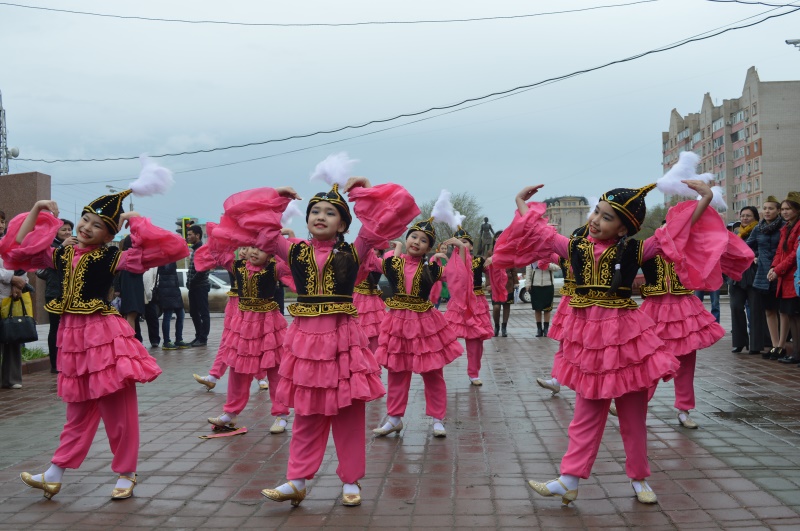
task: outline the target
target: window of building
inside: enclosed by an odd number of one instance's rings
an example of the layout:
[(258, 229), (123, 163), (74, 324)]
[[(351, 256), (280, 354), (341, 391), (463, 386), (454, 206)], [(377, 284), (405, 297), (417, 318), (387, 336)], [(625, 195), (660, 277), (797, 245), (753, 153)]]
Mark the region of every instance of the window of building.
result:
[(755, 190), (758, 190), (760, 187), (760, 179), (757, 177), (756, 176), (754, 183), (755, 181)]
[(744, 174), (744, 164), (734, 167), (734, 177), (738, 177)]
[(754, 141), (754, 148), (753, 148), (755, 152), (758, 152), (759, 150), (759, 144), (757, 140), (755, 143)]
[(755, 134), (753, 135), (758, 134), (758, 124), (757, 122), (752, 124), (752, 133)]
[(750, 155), (750, 146), (748, 145), (749, 146), (745, 146), (745, 155), (748, 156)]
[(755, 158), (753, 163), (754, 165), (754, 170), (757, 171), (759, 170), (759, 163), (760, 159), (759, 158)]
[(733, 153), (733, 158), (736, 159), (744, 157), (745, 153), (745, 149), (746, 148), (742, 147), (741, 148), (735, 149)]
[(725, 126), (725, 123), (724, 118), (720, 118), (712, 123), (712, 130), (715, 132), (721, 129)]
[(752, 106), (752, 115), (757, 115), (757, 103), (753, 103)]

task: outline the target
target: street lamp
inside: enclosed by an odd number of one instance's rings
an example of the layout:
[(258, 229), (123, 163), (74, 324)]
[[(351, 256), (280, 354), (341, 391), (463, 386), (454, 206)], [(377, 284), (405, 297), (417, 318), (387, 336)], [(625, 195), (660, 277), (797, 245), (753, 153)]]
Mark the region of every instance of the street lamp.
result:
[(2, 94), (0, 91), (0, 175), (4, 175), (9, 173), (8, 160), (10, 158), (17, 158), (19, 155), (19, 148), (8, 148), (7, 143), (7, 135), (5, 110), (2, 104)]
[(796, 46), (795, 47), (799, 49), (800, 49), (800, 39), (789, 39), (784, 42), (788, 45)]
[[(118, 190), (114, 187), (110, 185), (105, 185), (106, 188), (113, 194), (119, 193), (121, 191), (119, 190)], [(132, 194), (129, 196), (130, 200), (129, 207), (129, 211), (133, 211), (134, 210), (132, 198)]]

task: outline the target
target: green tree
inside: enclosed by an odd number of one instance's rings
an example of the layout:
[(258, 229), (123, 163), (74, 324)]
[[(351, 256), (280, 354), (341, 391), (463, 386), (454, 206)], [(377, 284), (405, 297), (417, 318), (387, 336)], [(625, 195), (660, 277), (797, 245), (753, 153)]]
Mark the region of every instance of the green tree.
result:
[(641, 228), (635, 237), (636, 239), (643, 240), (653, 235), (656, 229), (657, 229), (662, 225), (662, 221), (666, 218), (668, 208), (663, 203), (647, 207), (647, 213)]
[[(470, 234), (477, 245), (479, 236), (480, 227), (483, 222), (483, 216), (481, 207), (476, 197), (469, 192), (452, 193), (451, 200), (455, 210), (461, 214), (466, 216), (461, 226)], [(434, 222), (434, 227), (436, 232), (438, 244), (452, 236), (454, 231), (447, 225), (443, 223)], [(435, 198), (418, 205), (422, 213), (413, 221), (415, 222), (428, 219), (437, 199)]]

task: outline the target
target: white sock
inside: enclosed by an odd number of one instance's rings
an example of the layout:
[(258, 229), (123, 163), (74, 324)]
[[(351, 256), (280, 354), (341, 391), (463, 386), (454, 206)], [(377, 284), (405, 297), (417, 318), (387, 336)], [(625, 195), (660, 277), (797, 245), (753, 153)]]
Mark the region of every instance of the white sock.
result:
[(209, 374), (209, 375), (206, 376), (202, 378), (202, 379), (211, 383), (216, 383), (218, 380), (219, 379), (215, 377)]
[(383, 425), (382, 429), (387, 430), (391, 429), (395, 427), (399, 424), (403, 417), (389, 416), (388, 415), (386, 424)]
[(637, 494), (643, 491), (652, 491), (652, 490), (646, 480), (633, 480), (631, 483), (634, 489)]
[[(290, 486), (288, 482), (281, 485), (275, 489), (283, 494), (293, 494), (294, 492), (291, 485)], [(294, 479), (290, 480), (295, 487), (298, 491), (302, 491), (305, 487), (306, 479)]]
[(556, 386), (560, 386), (560, 384), (556, 378), (554, 377), (544, 381), (550, 385)]
[(479, 377), (471, 378), (472, 377), (468, 378), (471, 380), (469, 381), (475, 381), (480, 379)]
[[(117, 481), (115, 488), (120, 488), (125, 489), (129, 488), (134, 484), (131, 481), (120, 477)], [(135, 479), (135, 472), (127, 472), (120, 475), (128, 476)]]
[(276, 419), (280, 424), (280, 426), (285, 427), (287, 426), (288, 422), (288, 421), (286, 418), (278, 416)]
[(681, 420), (679, 421), (685, 422), (689, 417), (689, 412), (687, 411), (679, 410), (679, 413), (678, 418)]
[(357, 484), (353, 483), (354, 484), (343, 484), (343, 494), (358, 494), (360, 493), (360, 489)]
[[(552, 493), (561, 495), (565, 494), (567, 490), (574, 490), (578, 488), (579, 480), (578, 476), (563, 474), (559, 477), (560, 483), (556, 480), (547, 483), (546, 486)], [(560, 484), (563, 483), (564, 487)]]
[(223, 414), (219, 416), (219, 420), (225, 423), (229, 423), (236, 418), (236, 415), (227, 412), (223, 412)]
[(257, 381), (259, 386), (265, 385), (269, 385), (268, 384), (267, 380), (263, 379)]
[(65, 469), (58, 466), (54, 464), (53, 463), (43, 475), (42, 473), (42, 480), (35, 476), (33, 477), (38, 481), (44, 480), (44, 482), (53, 483), (60, 483), (62, 479)]
[(445, 428), (441, 419), (437, 419), (433, 418), (434, 422), (433, 429), (436, 430), (445, 430)]

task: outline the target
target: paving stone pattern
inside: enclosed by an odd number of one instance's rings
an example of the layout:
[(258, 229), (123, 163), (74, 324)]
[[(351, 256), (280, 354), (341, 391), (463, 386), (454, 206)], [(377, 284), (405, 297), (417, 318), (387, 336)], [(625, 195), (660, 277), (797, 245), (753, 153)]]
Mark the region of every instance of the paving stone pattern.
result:
[(433, 439), (430, 420), (425, 417), (422, 379), (414, 376), (403, 433), (373, 440), (370, 432), (385, 416), (384, 399), (367, 405), (367, 475), (362, 481), (364, 503), (358, 508), (343, 507), (332, 438), (318, 476), (309, 483), (308, 496), (298, 509), (264, 499), (259, 490), (284, 482), (291, 429), (284, 435), (270, 435), (269, 397), (253, 385), (250, 402), (239, 421), (250, 429), (244, 436), (202, 441), (198, 436), (211, 432), (205, 418), (219, 414), (224, 403), (227, 377), (210, 393), (192, 380), (192, 372), (205, 373), (211, 365), (222, 329), (222, 315), (214, 315), (208, 347), (179, 351), (152, 351), (165, 372), (154, 382), (138, 387), (141, 422), (140, 481), (131, 500), (112, 502), (109, 497), (116, 478), (110, 468), (111, 455), (102, 425), (83, 467), (66, 472), (61, 492), (49, 502), (18, 479), (20, 471), (41, 472), (48, 465), (65, 418), (65, 406), (56, 395), (55, 377), (46, 371), (25, 375), (22, 391), (0, 390), (0, 529), (147, 529), (324, 528), (427, 529), (506, 528), (581, 529), (644, 527), (651, 529), (800, 529), (800, 368), (730, 351), (730, 335), (698, 356), (696, 384), (699, 430), (686, 430), (676, 424), (672, 383), (661, 384), (650, 406), (648, 447), (653, 474), (649, 481), (659, 497), (659, 505), (647, 506), (637, 503), (624, 472), (624, 452), (616, 419), (609, 420), (591, 478), (581, 482), (578, 500), (570, 508), (561, 508), (559, 498), (541, 498), (526, 486), (526, 479), (547, 480), (557, 476), (560, 459), (567, 447), (567, 428), (573, 412), (574, 394), (567, 388), (554, 397), (536, 385), (535, 378), (548, 375), (557, 343), (534, 337), (532, 310), (519, 304), (513, 308), (508, 337), (486, 341), (481, 388), (470, 386), (466, 373), (465, 356), (445, 368), (449, 401), (446, 439)]

